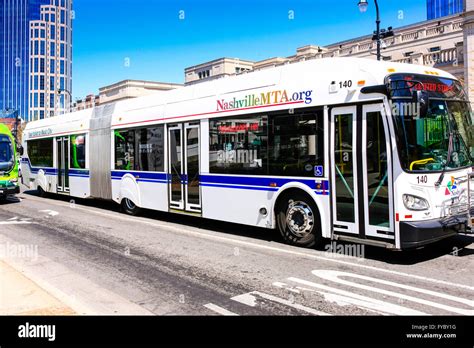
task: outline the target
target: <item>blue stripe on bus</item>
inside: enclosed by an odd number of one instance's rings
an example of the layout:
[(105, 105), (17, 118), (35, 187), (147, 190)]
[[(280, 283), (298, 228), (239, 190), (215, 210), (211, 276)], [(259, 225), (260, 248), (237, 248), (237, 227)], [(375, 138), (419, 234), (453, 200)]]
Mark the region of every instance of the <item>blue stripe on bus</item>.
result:
[[(200, 186), (207, 187), (229, 188), (236, 189), (264, 191), (269, 191), (274, 192), (279, 190), (279, 187), (291, 182), (298, 182), (306, 185), (319, 195), (329, 195), (329, 183), (327, 180), (307, 179), (278, 178), (256, 177), (229, 176), (217, 175), (199, 175)], [(172, 175), (164, 173), (157, 173), (133, 171), (112, 171), (112, 180), (121, 180), (125, 175), (129, 174), (135, 177), (137, 182), (162, 183), (169, 183)], [(188, 179), (187, 175), (182, 175), (182, 184), (188, 184)], [(271, 183), (277, 184), (277, 187), (270, 187)]]
[(329, 183), (327, 180), (307, 179), (278, 178), (258, 177), (227, 176), (211, 175), (201, 175), (200, 178), (201, 183), (205, 184), (222, 185), (220, 186), (234, 185), (267, 187), (271, 188), (271, 184), (276, 184), (276, 188), (281, 187), (288, 183), (297, 182), (304, 184), (310, 187), (312, 190), (325, 191), (329, 190)]
[[(31, 164), (30, 160), (27, 158), (22, 158), (21, 162), (28, 165), (28, 166), (30, 170), (33, 174), (38, 174), (39, 171), (42, 170), (44, 171), (46, 175), (57, 175), (58, 173), (58, 169), (49, 167), (33, 167)], [(90, 174), (89, 170), (83, 169), (69, 169), (69, 176), (72, 177), (78, 177), (89, 178)]]
[(139, 178), (136, 178), (137, 182), (141, 182), (162, 183), (167, 183), (168, 181), (168, 175), (165, 173), (159, 173), (131, 171), (112, 171), (111, 174), (112, 180), (121, 180), (125, 175), (129, 174), (133, 176)]
[(213, 184), (204, 183), (200, 183), (200, 186), (207, 187), (229, 188), (236, 189), (250, 190), (265, 191), (271, 191), (275, 192), (278, 191), (278, 188), (266, 187), (246, 186), (225, 185)]

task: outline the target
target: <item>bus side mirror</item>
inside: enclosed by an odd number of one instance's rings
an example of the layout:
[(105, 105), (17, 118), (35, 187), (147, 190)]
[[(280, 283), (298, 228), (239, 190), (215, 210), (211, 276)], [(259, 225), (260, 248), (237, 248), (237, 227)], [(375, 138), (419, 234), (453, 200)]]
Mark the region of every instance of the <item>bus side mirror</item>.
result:
[(426, 91), (415, 90), (413, 93), (413, 101), (415, 104), (416, 109), (419, 110), (419, 116), (422, 118), (426, 117), (428, 113), (429, 103), (429, 97)]

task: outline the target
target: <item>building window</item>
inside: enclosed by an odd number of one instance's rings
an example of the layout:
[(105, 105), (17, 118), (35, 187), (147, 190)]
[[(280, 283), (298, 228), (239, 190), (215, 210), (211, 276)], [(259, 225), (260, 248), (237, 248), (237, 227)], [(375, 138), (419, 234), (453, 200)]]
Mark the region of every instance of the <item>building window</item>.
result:
[(45, 30), (43, 29), (41, 30), (40, 31), (41, 38), (43, 38), (44, 40), (45, 36)]
[(431, 52), (437, 52), (441, 50), (441, 47), (439, 46), (435, 46), (437, 47), (432, 47), (428, 50)]
[(29, 159), (33, 167), (53, 167), (53, 139), (44, 139), (40, 140), (31, 140), (27, 142), (27, 150)]
[(42, 58), (40, 60), (40, 72), (43, 73), (45, 72), (45, 60), (46, 59)]
[(40, 77), (40, 84), (39, 89), (43, 91), (44, 89), (45, 91), (45, 77), (46, 76), (42, 75)]
[(54, 57), (56, 53), (54, 52), (56, 52), (55, 48), (55, 44), (56, 43), (52, 42), (50, 44), (50, 56), (53, 56)]
[(86, 169), (86, 137), (83, 133), (83, 135), (75, 135), (71, 136), (70, 141), (70, 168), (77, 169)]
[(55, 61), (54, 59), (50, 59), (50, 73), (54, 74), (55, 72)]
[(55, 33), (56, 35), (56, 27), (55, 25), (51, 25), (50, 30), (50, 36), (51, 40), (55, 40), (56, 38)]
[(199, 79), (204, 79), (210, 76), (210, 70), (204, 70), (206, 71), (202, 71), (198, 73)]
[(405, 57), (409, 57), (415, 52), (411, 51), (408, 51), (410, 52), (405, 52), (404, 55)]
[(65, 24), (65, 11), (63, 10), (61, 10), (60, 15), (60, 22), (61, 24)]
[(42, 109), (45, 105), (45, 100), (44, 93), (40, 93), (40, 101), (39, 105)]
[(61, 26), (60, 29), (60, 40), (65, 41), (65, 27)]
[(41, 41), (40, 44), (40, 53), (41, 55), (45, 55), (45, 43), (46, 45), (45, 41)]
[(38, 90), (39, 86), (38, 81), (39, 81), (38, 79), (38, 75), (35, 75), (34, 78), (34, 90)]
[(54, 77), (50, 77), (50, 89), (53, 90), (55, 89), (55, 83), (54, 85), (55, 80)]
[(132, 130), (125, 130), (115, 131), (115, 168), (118, 170), (128, 170), (154, 172), (164, 172), (164, 126), (156, 126), (154, 127), (143, 128)]
[[(52, 93), (50, 95), (50, 107), (54, 107), (55, 105), (55, 95), (56, 94)], [(53, 88), (50, 89), (54, 90)]]
[(40, 110), (39, 116), (40, 114), (40, 119), (44, 119), (44, 110)]
[(60, 74), (64, 74), (65, 72), (65, 62), (66, 61), (62, 60), (60, 62)]
[(62, 44), (60, 46), (60, 57), (63, 58), (65, 57), (65, 46), (66, 45)]

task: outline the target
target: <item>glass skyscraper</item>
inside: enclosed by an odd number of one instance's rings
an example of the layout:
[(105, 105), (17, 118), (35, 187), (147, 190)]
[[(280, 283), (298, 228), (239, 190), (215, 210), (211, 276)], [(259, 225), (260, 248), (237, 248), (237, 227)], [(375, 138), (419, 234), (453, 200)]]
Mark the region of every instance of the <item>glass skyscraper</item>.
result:
[(430, 20), (459, 13), (463, 12), (463, 0), (427, 0), (427, 19)]
[[(34, 104), (34, 97), (30, 97), (35, 78), (31, 75), (35, 74), (35, 64), (38, 64), (38, 69), (44, 69), (44, 79), (49, 77), (47, 69), (46, 59), (54, 59), (54, 63), (61, 69), (59, 56), (67, 54), (69, 65), (63, 81), (64, 89), (71, 90), (71, 76), (70, 72), (72, 59), (72, 23), (71, 19), (72, 7), (72, 0), (0, 0), (0, 112), (7, 109), (17, 111), (24, 120), (31, 120), (35, 114), (31, 114), (30, 109)], [(50, 107), (38, 102), (36, 118), (51, 116)], [(38, 72), (38, 87), (45, 95), (55, 91), (56, 86), (47, 84), (41, 84)], [(50, 42), (56, 41), (56, 34), (63, 39), (64, 47), (59, 46), (56, 52), (50, 46)], [(51, 18), (49, 14), (53, 12), (60, 24), (54, 27), (55, 33), (51, 33)], [(38, 38), (35, 37), (37, 27), (31, 27), (35, 23), (43, 23), (45, 31), (40, 31), (38, 26)], [(64, 110), (64, 97), (59, 97), (54, 103), (63, 102), (63, 108), (52, 107), (59, 113)], [(38, 52), (35, 51), (36, 45), (35, 41), (38, 41)], [(39, 105), (44, 105), (43, 110), (39, 110)], [(44, 57), (40, 58), (40, 53), (44, 53)], [(31, 53), (39, 55), (31, 57)], [(48, 17), (44, 16), (48, 11)], [(55, 24), (57, 19), (53, 17)], [(44, 43), (40, 44), (41, 39)], [(45, 60), (40, 62), (41, 58)], [(54, 56), (50, 57), (53, 52)]]

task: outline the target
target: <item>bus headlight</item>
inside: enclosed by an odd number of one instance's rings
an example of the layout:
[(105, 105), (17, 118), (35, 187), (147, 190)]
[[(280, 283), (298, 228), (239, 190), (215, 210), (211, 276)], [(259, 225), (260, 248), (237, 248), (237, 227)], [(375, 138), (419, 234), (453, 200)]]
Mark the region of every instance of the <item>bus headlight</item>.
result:
[(408, 210), (420, 211), (429, 209), (429, 204), (427, 200), (423, 198), (416, 196), (408, 194), (404, 194), (403, 197), (403, 202), (405, 206)]

